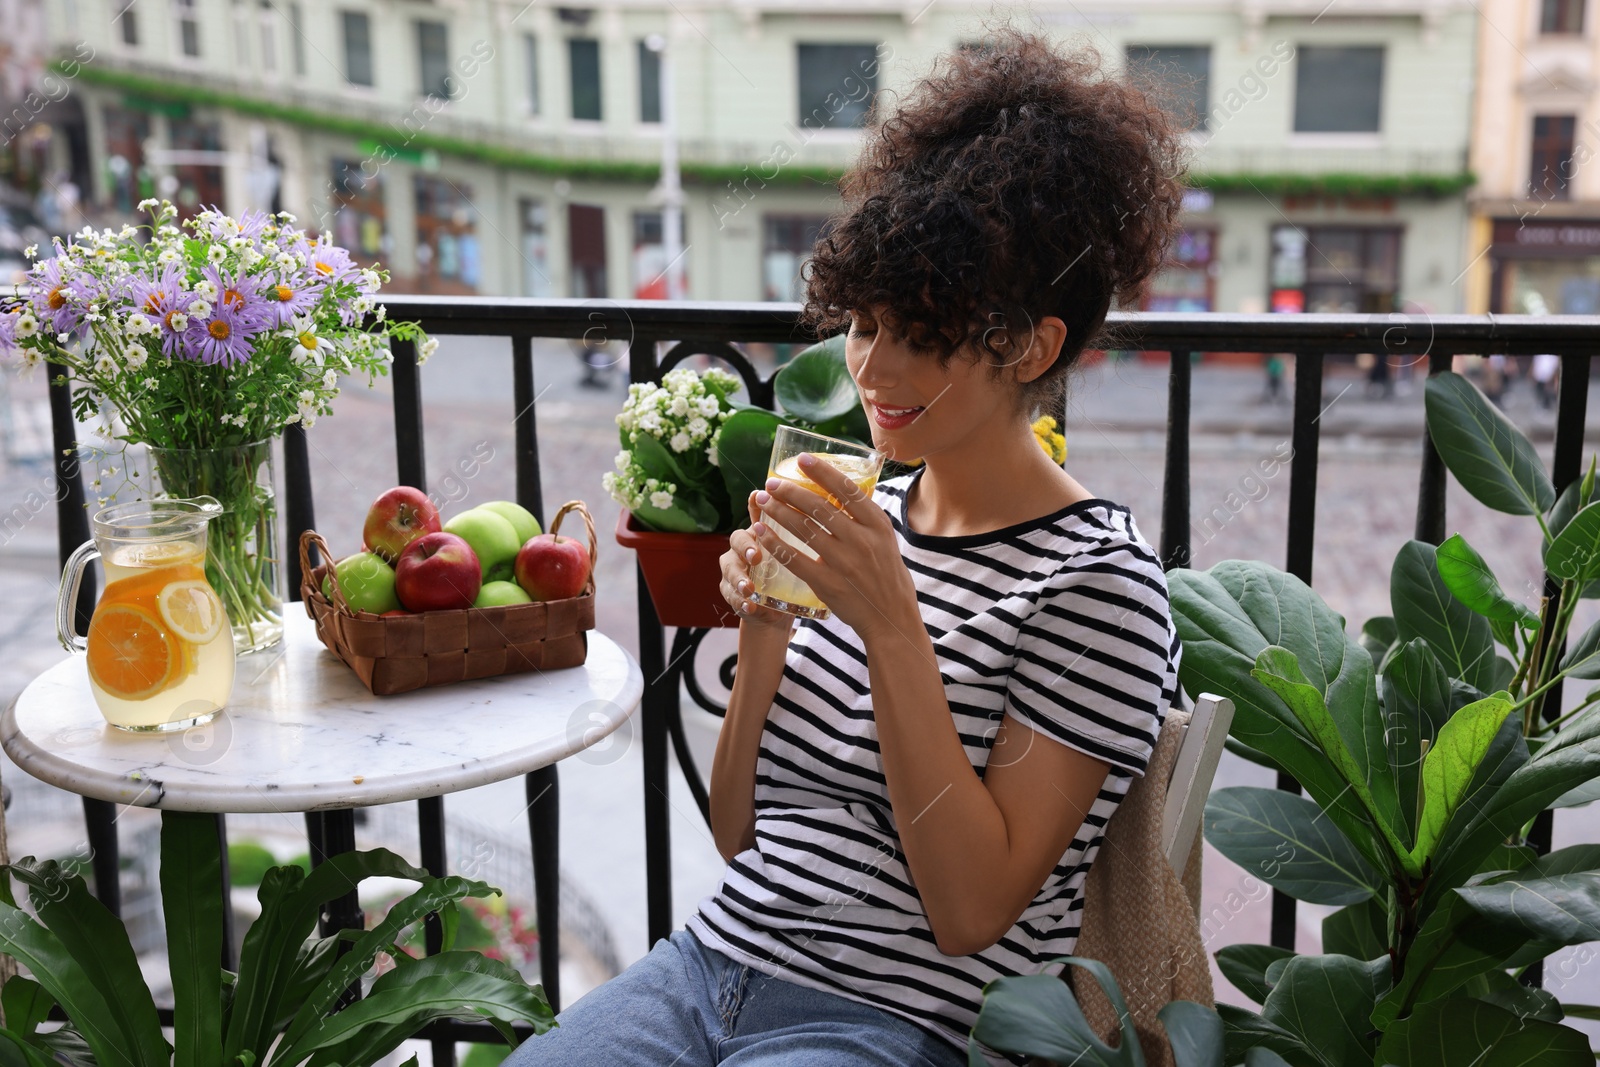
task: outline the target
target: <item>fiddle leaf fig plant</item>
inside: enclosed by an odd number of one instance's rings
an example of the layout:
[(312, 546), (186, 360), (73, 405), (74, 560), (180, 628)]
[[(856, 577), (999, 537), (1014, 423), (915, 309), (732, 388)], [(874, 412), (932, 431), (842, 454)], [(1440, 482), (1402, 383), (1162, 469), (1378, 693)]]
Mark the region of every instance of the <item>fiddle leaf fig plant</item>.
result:
[[(0, 948), (28, 970), (0, 988), (6, 1023), (0, 1030), (0, 1064), (33, 1067), (112, 1065), (123, 1067), (325, 1067), (376, 1064), (431, 1021), (442, 1019), (486, 1020), (514, 1045), (513, 1023), (529, 1023), (538, 1034), (552, 1028), (554, 1016), (543, 993), (508, 965), (474, 952), (452, 949), (459, 899), (499, 893), (485, 883), (457, 876), (436, 878), (385, 849), (345, 853), (307, 872), (295, 865), (269, 868), (259, 887), (260, 915), (243, 938), (237, 972), (222, 969), (223, 883), (214, 819), (205, 815), (166, 811), (161, 834), (161, 883), (173, 996), (173, 1040), (167, 1040), (125, 929), (70, 868), (29, 858), (0, 869)], [(370, 876), (418, 881), (419, 889), (395, 905), (373, 929), (316, 937), (320, 909)], [(414, 959), (397, 946), (406, 928), (437, 911), (447, 942), (440, 954)], [(382, 953), (394, 963), (355, 1000), (346, 998)], [(19, 908), (12, 882), (25, 886), (33, 915)], [(57, 1006), (68, 1020), (60, 1027), (41, 1028)]]
[(1560, 595), (1525, 602), (1509, 594), (1480, 554), (1458, 533), (1436, 546), (1413, 540), (1400, 548), (1390, 573), (1391, 615), (1368, 620), (1352, 638), (1343, 619), (1303, 582), (1262, 562), (1237, 560), (1168, 574), (1173, 614), (1185, 650), (1180, 672), (1185, 691), (1225, 694), (1236, 704), (1229, 749), (1300, 781), (1305, 797), (1246, 787), (1217, 789), (1206, 804), (1205, 836), (1220, 852), (1276, 888), (1302, 901), (1341, 906), (1323, 922), (1324, 955), (1306, 956), (1264, 946), (1231, 946), (1218, 952), (1219, 964), (1235, 985), (1263, 1006), (1260, 1012), (1223, 1005), (1228, 1063), (1252, 1048), (1268, 1049), (1297, 1067), (1479, 1063), (1590, 1064), (1587, 1035), (1560, 1023), (1566, 1012), (1589, 1014), (1515, 980), (1525, 968), (1562, 947), (1600, 939), (1600, 846), (1582, 845), (1539, 856), (1526, 843), (1534, 819), (1548, 807), (1600, 798), (1600, 688), (1563, 715), (1545, 712), (1550, 693), (1565, 679), (1600, 677), (1600, 623), (1569, 642), (1569, 627), (1580, 599), (1600, 591), (1600, 503), (1593, 498), (1595, 466), (1558, 494), (1530, 441), (1467, 379), (1446, 372), (1428, 379), (1427, 428), (1448, 470), (1479, 503), (1505, 513), (1529, 517)]

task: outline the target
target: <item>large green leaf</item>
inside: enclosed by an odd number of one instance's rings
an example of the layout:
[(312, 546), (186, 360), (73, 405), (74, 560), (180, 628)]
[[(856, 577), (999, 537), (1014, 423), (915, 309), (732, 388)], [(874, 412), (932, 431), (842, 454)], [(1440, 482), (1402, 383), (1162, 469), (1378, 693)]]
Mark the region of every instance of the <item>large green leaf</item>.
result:
[(1324, 1067), (1322, 1060), (1312, 1053), (1297, 1035), (1249, 1010), (1225, 1003), (1219, 1003), (1216, 1009), (1224, 1024), (1224, 1063), (1236, 1064), (1243, 1058), (1248, 1066), (1259, 1061), (1249, 1058), (1259, 1050), (1267, 1050), (1276, 1054), (1294, 1067)]
[(1295, 1036), (1326, 1067), (1371, 1063), (1375, 1045), (1368, 1019), (1375, 1001), (1388, 984), (1389, 961), (1386, 957), (1367, 962), (1340, 955), (1299, 956), (1288, 960), (1262, 1008), (1262, 1018)]
[(44, 1022), (55, 1005), (55, 1001), (41, 985), (21, 975), (13, 975), (0, 989), (0, 1007), (4, 1013), (5, 1027), (13, 1033), (25, 1037), (34, 1033), (40, 1023)]
[(1243, 786), (1215, 790), (1205, 803), (1205, 838), (1230, 860), (1275, 888), (1296, 898), (1310, 903), (1344, 905), (1364, 900), (1376, 893), (1385, 882), (1313, 800), (1284, 790)]
[[(1393, 862), (1408, 864), (1407, 850), (1397, 831), (1402, 826), (1393, 772), (1383, 741), (1382, 725), (1368, 656), (1348, 657), (1358, 663), (1355, 672), (1364, 679), (1364, 691), (1344, 690), (1346, 703), (1360, 702), (1337, 715), (1300, 671), (1297, 662), (1287, 650), (1273, 646), (1261, 651), (1253, 677), (1275, 691), (1315, 740), (1330, 763), (1362, 805), (1368, 823), (1387, 844), (1391, 856), (1373, 865), (1387, 871)], [(1330, 700), (1340, 695), (1339, 690), (1331, 684), (1328, 691)], [(1420, 866), (1407, 872), (1419, 877)], [(1335, 817), (1342, 830), (1345, 822)]]
[(1424, 745), (1433, 745), (1440, 729), (1457, 707), (1457, 695), (1443, 666), (1424, 639), (1416, 638), (1400, 645), (1390, 658), (1382, 678), (1386, 742), (1394, 770), (1399, 806), (1405, 826), (1404, 838), (1414, 842), (1415, 838)]
[(1574, 581), (1580, 583), (1580, 589), (1600, 576), (1600, 501), (1580, 509), (1555, 537), (1545, 553), (1545, 565), (1548, 572), (1559, 581)]
[(1279, 696), (1253, 676), (1258, 655), (1271, 644), (1291, 650), (1310, 683), (1323, 690), (1357, 659), (1371, 671), (1371, 656), (1345, 637), (1344, 620), (1301, 580), (1258, 561), (1225, 561), (1204, 572), (1177, 568), (1167, 575), (1173, 618), (1184, 646), (1179, 679), (1191, 695), (1209, 691), (1232, 698), (1236, 708), (1229, 738), (1268, 758), (1295, 777), (1373, 864), (1383, 864), (1385, 851), (1375, 838), (1364, 809), (1295, 714)]
[(727, 490), (737, 528), (748, 524), (747, 503), (750, 493), (763, 486), (768, 475), (768, 468), (777, 429), (786, 422), (772, 412), (755, 408), (742, 408), (726, 418), (720, 427), (716, 441), (716, 453), (720, 472)]
[(1462, 679), (1483, 692), (1498, 690), (1494, 640), (1488, 621), (1454, 597), (1439, 574), (1432, 545), (1414, 539), (1402, 547), (1393, 564), (1391, 574), (1391, 606), (1400, 640), (1406, 642), (1419, 637), (1426, 639), (1451, 676)]
[(1390, 648), (1396, 640), (1397, 632), (1392, 616), (1374, 616), (1364, 624), (1358, 638), (1359, 642), (1371, 656), (1375, 665), (1381, 667)]
[(1322, 947), (1324, 952), (1341, 954), (1360, 959), (1373, 959), (1387, 952), (1388, 933), (1387, 929), (1388, 915), (1382, 900), (1376, 896), (1365, 901), (1345, 907), (1325, 917), (1322, 921)]
[(1530, 939), (1562, 945), (1572, 945), (1600, 939), (1600, 872), (1585, 871), (1540, 878), (1509, 877), (1490, 885), (1458, 888), (1456, 892), (1476, 911), (1502, 925), (1517, 929)]
[(1192, 1002), (1179, 1000), (1170, 1002), (1159, 1009), (1158, 1016), (1164, 1027), (1171, 1046), (1176, 1067), (1218, 1067), (1223, 1061), (1224, 1026), (1221, 1019), (1213, 1009)]
[(1569, 672), (1571, 677), (1586, 679), (1600, 678), (1600, 619), (1582, 633), (1563, 659), (1560, 665), (1562, 670)]
[(212, 815), (175, 811), (163, 813), (161, 832), (161, 888), (173, 992), (175, 1067), (209, 1067), (222, 1061), (221, 973), (223, 881), (216, 818)]
[(1084, 1067), (1144, 1067), (1139, 1041), (1125, 1002), (1108, 968), (1101, 962), (1079, 957), (1060, 957), (1049, 962), (1085, 969), (1094, 977), (1121, 1019), (1121, 1041), (1115, 1049), (1101, 1041), (1087, 1022), (1068, 983), (1061, 977), (1043, 974), (1003, 977), (985, 984), (979, 1015), (971, 1031), (971, 1041), (1003, 1053), (1016, 1053)]
[[(1592, 483), (1589, 487), (1590, 496), (1584, 496), (1584, 485), (1592, 480), (1594, 473), (1594, 460), (1592, 457), (1590, 470), (1582, 479), (1572, 480), (1561, 493), (1546, 519), (1546, 526), (1550, 536), (1542, 539), (1542, 553), (1548, 553), (1552, 538), (1560, 534), (1580, 509), (1586, 506), (1584, 501), (1592, 498)], [(1583, 589), (1579, 596), (1590, 598), (1600, 596), (1600, 581), (1591, 581)]]
[[(135, 1059), (137, 1051), (127, 1046), (112, 1020), (112, 1011), (103, 995), (55, 934), (9, 903), (0, 902), (0, 950), (14, 957), (62, 1008), (82, 1033), (94, 1054), (96, 1063), (102, 1067), (151, 1067), (160, 1062)], [(0, 868), (0, 878), (4, 877), (5, 868)]]
[(1271, 989), (1264, 975), (1269, 965), (1296, 955), (1292, 950), (1269, 945), (1241, 943), (1222, 947), (1214, 953), (1219, 971), (1238, 989), (1257, 1003), (1263, 1003)]
[(5, 1028), (0, 1028), (0, 1067), (57, 1067), (56, 1061), (40, 1049), (32, 1045), (21, 1036)]
[[(416, 891), (392, 905), (382, 920), (360, 936), (349, 950), (333, 964), (321, 985), (308, 997), (283, 1037), (283, 1046), (295, 1046), (308, 1035), (317, 1022), (372, 963), (377, 954), (395, 944), (405, 928), (463, 896), (486, 896), (500, 892), (486, 883), (458, 876), (435, 878), (427, 876)], [(274, 1057), (273, 1063), (297, 1064), (299, 1059), (286, 1059), (280, 1054)]]
[(1477, 613), (1490, 619), (1531, 628), (1539, 624), (1538, 615), (1523, 604), (1508, 597), (1490, 568), (1480, 555), (1457, 533), (1435, 548), (1436, 566), (1441, 579), (1456, 599)]
[(304, 945), (313, 932), (321, 908), (330, 901), (345, 894), (367, 877), (394, 877), (423, 882), (432, 876), (386, 849), (343, 853), (320, 864), (308, 874), (296, 866), (275, 867), (268, 870), (257, 893), (262, 911), (243, 939), (233, 1007), (224, 1040), (224, 1061), (230, 1061), (242, 1052), (253, 1051), (259, 1060), (280, 1028), (276, 1025), (283, 1012), (283, 999)]
[(861, 408), (859, 392), (849, 372), (845, 357), (845, 334), (839, 334), (800, 352), (776, 372), (773, 380), (774, 396), (781, 409), (790, 416), (815, 424), (845, 416), (852, 408)]
[(1594, 1067), (1586, 1034), (1568, 1027), (1522, 1016), (1485, 1001), (1467, 998), (1452, 998), (1421, 1005), (1408, 1018), (1395, 1022), (1386, 1030), (1379, 1052), (1379, 1062), (1399, 1067)]
[[(172, 1052), (161, 1032), (155, 1005), (122, 922), (90, 893), (81, 878), (67, 873), (57, 862), (23, 859), (12, 865), (9, 872), (27, 887), (36, 914), (107, 1004), (104, 1019), (119, 1036), (123, 1052), (132, 1063), (165, 1066)], [(33, 975), (57, 998), (77, 1026), (85, 1024), (37, 972)]]
[[(1508, 717), (1466, 797), (1441, 839), (1424, 901), (1465, 882), (1497, 843), (1521, 832), (1521, 828), (1558, 796), (1600, 774), (1600, 738), (1591, 731), (1563, 731), (1542, 747), (1537, 755), (1517, 764), (1517, 747), (1526, 752), (1517, 719)], [(1515, 744), (1508, 747), (1502, 739), (1506, 731), (1515, 731)], [(1515, 766), (1509, 773), (1503, 773), (1504, 766)], [(1491, 780), (1481, 789), (1486, 773)]]
[(1417, 840), (1411, 854), (1414, 863), (1419, 869), (1430, 860), (1446, 825), (1458, 809), (1471, 784), (1477, 768), (1513, 707), (1509, 694), (1500, 693), (1460, 709), (1439, 730), (1436, 743), (1429, 749), (1422, 766), (1423, 806), (1419, 814)]
[(1506, 971), (1495, 969), (1475, 977), (1462, 987), (1461, 994), (1499, 1006), (1520, 1016), (1553, 1023), (1559, 1023), (1564, 1016), (1560, 1002), (1549, 992), (1541, 988), (1525, 986)]
[[(374, 989), (365, 998), (318, 1022), (299, 1039), (273, 1055), (272, 1064), (296, 1065), (320, 1050), (340, 1049), (338, 1057), (314, 1057), (311, 1062), (319, 1067), (334, 1063), (374, 1063), (368, 1053), (376, 1051), (381, 1058), (428, 1023), (443, 1019), (497, 1020), (503, 1023), (542, 1020), (548, 1030), (548, 1003), (519, 977), (513, 982), (499, 976), (458, 967), (427, 972), (400, 989)], [(450, 965), (469, 953), (452, 953)]]
[(1544, 514), (1556, 501), (1556, 492), (1533, 445), (1476, 386), (1458, 374), (1447, 372), (1428, 377), (1425, 390), (1426, 421), (1429, 434), (1445, 465), (1474, 498), (1497, 511), (1521, 515)]

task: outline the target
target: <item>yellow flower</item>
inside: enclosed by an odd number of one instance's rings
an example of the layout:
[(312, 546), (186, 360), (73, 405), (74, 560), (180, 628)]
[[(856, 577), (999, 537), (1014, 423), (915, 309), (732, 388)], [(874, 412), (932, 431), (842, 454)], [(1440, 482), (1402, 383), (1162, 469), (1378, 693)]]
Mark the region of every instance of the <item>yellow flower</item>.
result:
[(1046, 453), (1057, 464), (1063, 463), (1068, 455), (1064, 436), (1056, 431), (1057, 422), (1052, 416), (1042, 416), (1032, 424), (1033, 432)]

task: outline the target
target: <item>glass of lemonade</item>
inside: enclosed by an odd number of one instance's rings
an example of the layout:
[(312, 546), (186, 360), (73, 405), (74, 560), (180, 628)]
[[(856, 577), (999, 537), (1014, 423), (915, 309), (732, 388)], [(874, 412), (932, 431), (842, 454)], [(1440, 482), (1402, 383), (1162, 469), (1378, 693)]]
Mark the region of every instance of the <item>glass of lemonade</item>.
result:
[[(871, 448), (784, 425), (778, 429), (769, 464), (768, 476), (794, 482), (814, 493), (825, 496), (837, 507), (843, 504), (802, 473), (797, 462), (801, 453), (810, 453), (839, 470), (870, 498), (883, 465), (884, 455)], [(803, 617), (825, 620), (830, 611), (808, 586), (768, 553), (750, 571), (757, 602)], [(763, 508), (762, 521), (782, 540), (796, 551), (812, 559), (818, 554), (778, 523), (771, 521)]]
[[(205, 575), (207, 522), (223, 510), (214, 498), (139, 501), (105, 508), (93, 517), (93, 539), (76, 550), (65, 566), (58, 598), (58, 636), (69, 651), (84, 652), (93, 696), (108, 724), (129, 731), (181, 730), (210, 721), (228, 702), (235, 671), (235, 650), (231, 627), (222, 602)], [(92, 615), (86, 640), (75, 635), (73, 616), (84, 569), (97, 557), (103, 562), (106, 584)]]

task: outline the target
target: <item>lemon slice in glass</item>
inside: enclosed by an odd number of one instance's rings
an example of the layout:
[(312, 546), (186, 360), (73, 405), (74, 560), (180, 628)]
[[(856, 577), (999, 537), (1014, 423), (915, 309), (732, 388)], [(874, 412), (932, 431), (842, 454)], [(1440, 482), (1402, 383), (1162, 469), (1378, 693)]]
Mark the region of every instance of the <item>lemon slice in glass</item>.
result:
[(204, 644), (215, 638), (226, 623), (225, 613), (218, 597), (205, 581), (185, 580), (169, 583), (160, 591), (157, 603), (162, 620), (176, 638), (195, 644)]

